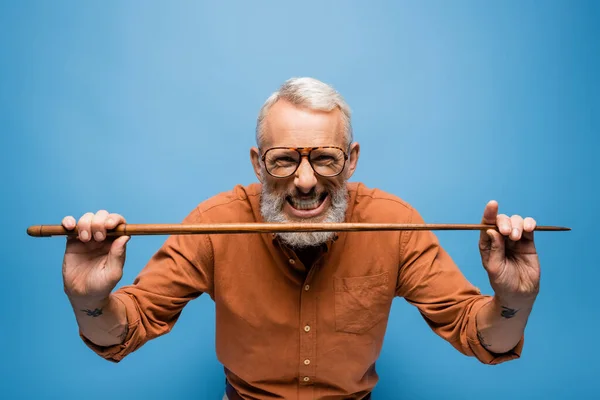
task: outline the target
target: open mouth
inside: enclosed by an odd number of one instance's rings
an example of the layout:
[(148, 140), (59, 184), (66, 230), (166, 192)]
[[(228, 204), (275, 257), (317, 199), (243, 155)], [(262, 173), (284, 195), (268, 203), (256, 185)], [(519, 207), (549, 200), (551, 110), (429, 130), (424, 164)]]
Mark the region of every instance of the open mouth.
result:
[(319, 196), (314, 197), (309, 199), (300, 199), (289, 196), (286, 199), (289, 204), (295, 209), (305, 211), (310, 210), (314, 210), (320, 207), (326, 199), (328, 195), (325, 191), (324, 193)]

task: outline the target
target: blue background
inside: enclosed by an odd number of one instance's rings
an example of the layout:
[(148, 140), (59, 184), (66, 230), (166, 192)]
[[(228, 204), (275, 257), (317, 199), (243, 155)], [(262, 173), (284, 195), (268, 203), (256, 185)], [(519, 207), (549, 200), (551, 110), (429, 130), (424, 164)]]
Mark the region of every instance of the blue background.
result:
[[(536, 234), (542, 269), (542, 289), (529, 321), (522, 359), (490, 367), (460, 354), (430, 331), (414, 307), (396, 299), (378, 369), (381, 379), (375, 391), (377, 399), (465, 399), (598, 398), (600, 314), (597, 303), (598, 260), (595, 252), (599, 211), (595, 187), (600, 181), (596, 157), (600, 124), (600, 1), (542, 1), (308, 2), (289, 4), (249, 2), (46, 2), (2, 2), (0, 9), (0, 128), (3, 228), (2, 233), (2, 362), (0, 398), (120, 399), (139, 398), (221, 398), (224, 373), (214, 354), (214, 306), (207, 295), (189, 304), (172, 332), (149, 343), (119, 364), (109, 363), (88, 350), (78, 338), (76, 322), (62, 288), (61, 266), (65, 238), (34, 239), (24, 234), (28, 225), (59, 223), (63, 216), (105, 209), (123, 214), (132, 223), (178, 223), (197, 203), (236, 184), (255, 182), (247, 151), (254, 143), (254, 122), (261, 105), (271, 92), (291, 76), (312, 76), (334, 85), (352, 106), (356, 140), (363, 146), (355, 180), (389, 191), (412, 203), (430, 223), (478, 223), (486, 201), (497, 198), (502, 213), (534, 216), (541, 225), (569, 225), (573, 232)], [(441, 242), (473, 283), (489, 294), (490, 287), (479, 258), (476, 232), (439, 232)], [(130, 283), (163, 241), (165, 237), (134, 237), (130, 242), (122, 284)]]

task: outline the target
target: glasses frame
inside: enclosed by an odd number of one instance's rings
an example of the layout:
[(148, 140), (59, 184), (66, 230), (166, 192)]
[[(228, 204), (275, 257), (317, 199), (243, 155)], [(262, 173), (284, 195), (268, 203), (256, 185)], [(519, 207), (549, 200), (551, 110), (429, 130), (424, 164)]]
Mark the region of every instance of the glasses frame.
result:
[[(301, 163), (303, 157), (306, 157), (314, 173), (319, 176), (326, 178), (330, 178), (338, 176), (344, 171), (346, 162), (348, 160), (349, 156), (343, 148), (336, 146), (328, 146), (306, 147), (288, 147), (285, 146), (281, 147), (273, 147), (266, 150), (263, 154), (261, 158), (262, 161), (265, 166), (267, 173), (275, 178), (281, 178), (279, 179), (287, 178), (295, 174)], [(337, 174), (333, 175), (323, 175), (318, 173), (312, 164), (310, 156), (312, 151), (321, 149), (338, 149), (343, 153), (344, 157), (344, 161), (341, 170)], [(289, 175), (283, 176), (277, 176), (272, 174), (267, 167), (265, 161), (266, 156), (268, 152), (277, 149), (283, 149), (296, 151), (300, 157), (295, 169)], [(262, 149), (258, 150), (262, 153)]]

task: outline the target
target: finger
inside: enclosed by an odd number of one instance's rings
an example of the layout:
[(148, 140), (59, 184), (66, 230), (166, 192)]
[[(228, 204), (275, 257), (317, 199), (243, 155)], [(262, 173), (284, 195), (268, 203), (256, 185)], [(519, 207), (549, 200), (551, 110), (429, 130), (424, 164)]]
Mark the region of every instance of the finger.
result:
[(78, 222), (78, 235), (79, 239), (83, 242), (88, 242), (91, 238), (91, 224), (94, 213), (88, 212), (81, 217)]
[(125, 260), (126, 248), (126, 243), (130, 240), (130, 236), (119, 236), (112, 244), (109, 253), (109, 261), (114, 265), (118, 265), (122, 268)]
[(75, 219), (71, 216), (67, 216), (63, 218), (62, 222), (61, 222), (64, 228), (68, 230), (73, 230), (77, 224)]
[(489, 238), (490, 242), (489, 258), (487, 264), (483, 266), (485, 266), (488, 271), (488, 273), (495, 274), (505, 260), (505, 246), (504, 237), (497, 231), (489, 228), (486, 232)]
[(498, 211), (498, 203), (494, 200), (490, 200), (486, 205), (483, 216), (482, 220), (482, 224), (494, 224), (496, 220), (496, 218)]
[(523, 237), (529, 240), (533, 240), (534, 232), (537, 225), (537, 224), (536, 220), (530, 217), (526, 217), (524, 221), (524, 228)]
[(537, 223), (535, 219), (531, 217), (526, 217), (524, 220), (524, 231), (527, 232), (533, 232), (535, 229), (537, 225)]
[(106, 237), (105, 221), (109, 214), (106, 210), (99, 210), (92, 219), (91, 228), (92, 236), (97, 242), (103, 241)]
[(505, 214), (501, 214), (497, 216), (496, 223), (497, 226), (499, 231), (502, 235), (507, 236), (511, 234), (512, 230), (512, 226), (510, 218), (506, 215)]
[[(498, 210), (498, 203), (494, 200), (492, 200), (487, 203), (483, 213), (482, 224), (488, 225), (489, 224), (495, 224)], [(485, 248), (489, 246), (490, 237), (483, 231), (481, 231), (480, 236), (480, 246)]]
[(110, 213), (105, 221), (105, 228), (108, 229), (114, 229), (117, 225), (126, 223), (126, 221), (124, 217), (119, 214), (113, 213)]
[(514, 241), (520, 240), (522, 235), (524, 225), (524, 221), (522, 217), (518, 215), (512, 215), (510, 219), (512, 228), (509, 238)]

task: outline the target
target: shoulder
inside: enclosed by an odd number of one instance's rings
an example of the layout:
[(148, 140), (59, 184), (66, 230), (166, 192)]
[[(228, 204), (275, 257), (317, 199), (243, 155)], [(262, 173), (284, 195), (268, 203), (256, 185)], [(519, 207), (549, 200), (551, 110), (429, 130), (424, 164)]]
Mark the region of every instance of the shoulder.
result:
[(237, 185), (229, 191), (219, 193), (199, 203), (186, 219), (191, 220), (209, 222), (248, 222), (254, 219), (253, 205), (258, 204), (261, 190), (261, 185), (257, 183), (253, 183), (248, 185)]
[(238, 207), (251, 201), (251, 197), (259, 196), (260, 192), (260, 184), (251, 184), (246, 186), (236, 185), (232, 190), (219, 193), (199, 203), (197, 207), (198, 211), (202, 213), (207, 213), (214, 209), (225, 209)]
[(410, 221), (417, 212), (412, 205), (400, 197), (378, 188), (371, 188), (360, 182), (353, 182), (348, 184), (348, 190), (350, 194), (350, 198), (353, 199), (353, 216), (359, 220), (376, 220), (402, 222)]
[(391, 206), (403, 208), (407, 210), (412, 210), (413, 208), (409, 203), (396, 195), (390, 193), (377, 188), (371, 188), (360, 182), (349, 183), (349, 192), (355, 191), (356, 195), (356, 202), (371, 202), (379, 204), (390, 204)]

